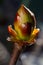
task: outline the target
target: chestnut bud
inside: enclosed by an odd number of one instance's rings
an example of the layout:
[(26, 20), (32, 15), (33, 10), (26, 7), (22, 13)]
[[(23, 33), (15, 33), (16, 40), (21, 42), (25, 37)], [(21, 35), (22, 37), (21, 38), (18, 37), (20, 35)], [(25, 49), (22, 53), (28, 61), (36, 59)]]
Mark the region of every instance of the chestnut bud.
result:
[(14, 22), (14, 28), (18, 35), (18, 38), (22, 40), (28, 40), (31, 34), (36, 26), (36, 22), (34, 14), (26, 7), (23, 5), (21, 5), (21, 6), (17, 12), (16, 15)]

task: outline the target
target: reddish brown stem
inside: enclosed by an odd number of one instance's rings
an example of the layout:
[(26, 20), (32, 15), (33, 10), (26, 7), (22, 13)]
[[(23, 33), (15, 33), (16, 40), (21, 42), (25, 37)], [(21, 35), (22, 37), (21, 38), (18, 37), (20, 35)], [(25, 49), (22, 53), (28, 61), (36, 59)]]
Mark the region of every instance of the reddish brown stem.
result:
[(10, 60), (9, 65), (16, 65), (16, 63), (20, 54), (22, 49), (22, 44), (21, 47), (18, 43), (14, 43), (15, 45), (14, 50), (13, 48), (13, 53)]

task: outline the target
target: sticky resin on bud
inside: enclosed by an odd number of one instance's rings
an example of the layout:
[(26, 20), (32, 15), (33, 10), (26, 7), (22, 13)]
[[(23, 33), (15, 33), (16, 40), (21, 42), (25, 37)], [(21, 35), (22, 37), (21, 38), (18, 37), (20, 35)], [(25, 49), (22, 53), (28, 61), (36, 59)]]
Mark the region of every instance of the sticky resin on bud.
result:
[(35, 19), (34, 15), (28, 8), (23, 5), (21, 5), (21, 6), (18, 10), (16, 14), (16, 16), (14, 22), (14, 28), (18, 35), (19, 39), (24, 40), (28, 40), (31, 34), (34, 29), (36, 20)]

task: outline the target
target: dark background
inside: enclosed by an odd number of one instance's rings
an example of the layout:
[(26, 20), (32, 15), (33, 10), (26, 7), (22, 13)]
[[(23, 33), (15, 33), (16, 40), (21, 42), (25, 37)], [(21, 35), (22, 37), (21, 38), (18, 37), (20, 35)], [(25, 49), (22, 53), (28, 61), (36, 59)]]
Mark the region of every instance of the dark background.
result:
[[(43, 0), (0, 0), (0, 41), (4, 44), (2, 45), (6, 45), (5, 46), (10, 53), (12, 53), (12, 49), (13, 47), (12, 43), (7, 41), (6, 38), (9, 36), (8, 31), (7, 29), (8, 25), (12, 24), (13, 25), (14, 18), (17, 11), (21, 4), (23, 4), (28, 7), (31, 11), (33, 11), (36, 17), (37, 23), (37, 28), (38, 26), (41, 30), (41, 33), (39, 34), (43, 33)], [(41, 36), (40, 34), (39, 38)], [(43, 37), (43, 36), (42, 35), (42, 37)]]
[[(39, 25), (40, 28), (39, 22), (40, 24), (40, 22), (43, 23), (43, 0), (0, 0), (0, 41), (1, 39), (2, 43), (3, 41), (6, 46), (10, 46), (10, 44), (6, 41), (7, 35), (8, 37), (8, 32), (7, 27), (9, 24), (13, 24), (14, 18), (17, 11), (21, 4), (23, 4), (28, 7), (31, 11), (33, 11), (36, 17), (37, 23), (38, 24), (37, 27)], [(7, 42), (7, 43), (6, 44), (6, 42)]]

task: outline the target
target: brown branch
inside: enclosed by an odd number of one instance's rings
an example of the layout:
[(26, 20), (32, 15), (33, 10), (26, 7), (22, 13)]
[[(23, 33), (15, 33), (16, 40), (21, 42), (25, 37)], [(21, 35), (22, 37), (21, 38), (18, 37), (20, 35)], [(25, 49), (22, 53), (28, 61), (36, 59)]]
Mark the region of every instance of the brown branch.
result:
[(22, 50), (23, 45), (20, 46), (18, 43), (14, 43), (15, 45), (14, 50), (13, 48), (13, 53), (10, 60), (9, 65), (16, 65), (16, 63), (20, 54)]

